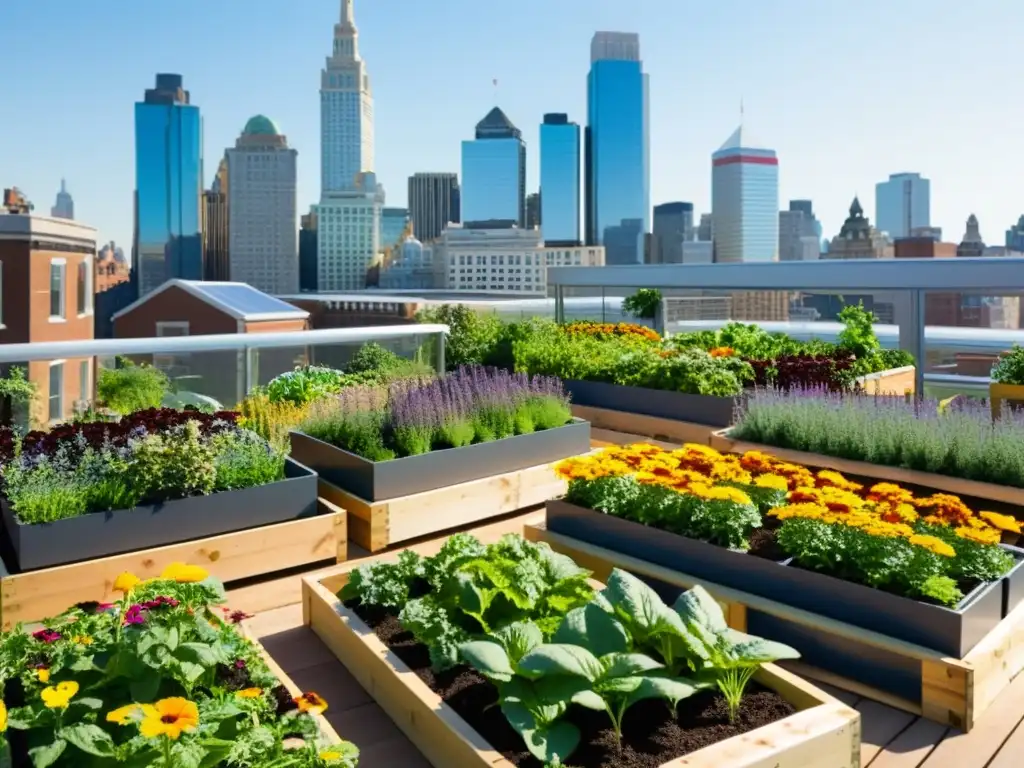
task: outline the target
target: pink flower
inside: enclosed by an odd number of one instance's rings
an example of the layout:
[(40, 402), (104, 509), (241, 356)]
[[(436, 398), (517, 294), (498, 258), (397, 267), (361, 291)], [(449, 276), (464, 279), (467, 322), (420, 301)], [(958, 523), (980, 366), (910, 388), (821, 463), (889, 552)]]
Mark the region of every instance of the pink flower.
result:
[(49, 643), (53, 643), (61, 639), (63, 637), (60, 633), (50, 629), (42, 629), (33, 633), (33, 638), (40, 642)]
[(230, 614), (229, 619), (233, 624), (237, 624), (247, 619), (252, 618), (252, 615), (251, 615), (239, 610), (236, 610)]
[(241, 670), (246, 668), (246, 663), (244, 659), (237, 659), (234, 663), (235, 669)]
[(111, 603), (98, 603), (95, 609), (95, 613), (100, 613), (105, 612), (111, 610), (115, 608), (115, 604)]
[(138, 603), (129, 607), (125, 613), (123, 621), (125, 625), (139, 625), (145, 623), (145, 614), (146, 608)]
[(159, 596), (154, 599), (141, 604), (143, 608), (149, 610), (165, 606), (172, 607), (176, 607), (179, 603), (179, 601), (173, 598), (164, 596)]

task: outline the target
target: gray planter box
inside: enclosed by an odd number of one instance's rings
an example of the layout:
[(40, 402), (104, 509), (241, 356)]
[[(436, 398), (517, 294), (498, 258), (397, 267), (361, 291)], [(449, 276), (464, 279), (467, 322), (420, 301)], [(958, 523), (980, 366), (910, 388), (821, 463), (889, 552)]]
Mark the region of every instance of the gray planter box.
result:
[(1016, 557), (1018, 561), (1015, 567), (1003, 578), (1004, 598), (1003, 615), (1007, 617), (1024, 599), (1024, 549), (1015, 546), (1003, 545), (1007, 549)]
[(433, 451), (429, 453), (381, 462), (374, 462), (298, 431), (290, 432), (292, 457), (315, 470), (324, 480), (366, 501), (375, 502), (406, 496), (553, 462), (590, 452), (590, 422), (574, 419), (564, 426), (463, 447)]
[(317, 514), (317, 476), (312, 470), (289, 458), (285, 465), (285, 479), (265, 485), (173, 500), (126, 510), (94, 513), (48, 523), (26, 525), (19, 522), (6, 499), (0, 499), (0, 514), (19, 572), (140, 550), (309, 517)]
[(740, 397), (724, 397), (689, 394), (672, 391), (625, 386), (601, 382), (574, 380), (565, 380), (563, 384), (573, 404), (626, 412), (717, 427), (727, 427), (733, 423), (733, 414)]
[(856, 626), (962, 658), (1003, 618), (1005, 579), (981, 585), (966, 596), (955, 609), (924, 603), (818, 573), (791, 566), (791, 561), (775, 562), (734, 551), (557, 500), (547, 504), (547, 524), (548, 530), (632, 557), (686, 573), (700, 579), (742, 591)]

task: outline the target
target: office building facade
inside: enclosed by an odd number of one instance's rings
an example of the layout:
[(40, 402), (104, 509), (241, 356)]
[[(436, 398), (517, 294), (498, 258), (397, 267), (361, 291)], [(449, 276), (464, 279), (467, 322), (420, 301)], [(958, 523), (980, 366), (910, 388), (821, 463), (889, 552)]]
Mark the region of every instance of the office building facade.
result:
[(800, 261), (817, 260), (820, 256), (820, 241), (822, 228), (814, 213), (812, 202), (808, 200), (794, 200), (789, 203), (789, 210), (779, 212), (779, 261)]
[(585, 144), (586, 185), (585, 194), (586, 243), (590, 245), (605, 245), (608, 265), (644, 263), (644, 235), (650, 231), (649, 156), (649, 77), (643, 72), (638, 34), (598, 31), (591, 41), (591, 66), (588, 76), (588, 114)]
[(886, 233), (892, 239), (907, 237), (911, 235), (913, 228), (930, 226), (930, 181), (917, 173), (900, 173), (890, 175), (889, 180), (876, 184), (876, 225), (879, 231)]
[(500, 108), (494, 107), (476, 126), (474, 139), (462, 141), (462, 220), (468, 225), (490, 222), (500, 222), (525, 227), (525, 210), (526, 150), (520, 132)]
[(694, 231), (693, 220), (693, 204), (688, 202), (671, 202), (655, 206), (653, 210), (653, 230), (651, 263), (683, 263), (683, 243), (691, 239)]
[(416, 173), (408, 179), (408, 204), (415, 237), (425, 244), (438, 238), (449, 223), (459, 223), (461, 219), (461, 196), (458, 175), (454, 173)]
[(228, 175), (231, 181), (228, 195), (230, 276), (232, 281), (245, 283), (270, 295), (295, 293), (299, 290), (297, 187), (297, 150), (288, 147), (287, 138), (273, 121), (262, 115), (256, 115), (247, 122), (234, 148), (227, 150)]
[(331, 291), (353, 291), (365, 288), (367, 271), (374, 263), (380, 249), (381, 215), (385, 200), (383, 188), (377, 183), (375, 174), (365, 173), (357, 176), (355, 190), (324, 196), (316, 208), (317, 222), (317, 289), (322, 292)]
[(777, 261), (779, 240), (778, 227), (778, 160), (774, 150), (762, 147), (752, 140), (741, 125), (712, 156), (712, 235), (716, 263)]
[(203, 193), (204, 213), (202, 231), (204, 270), (204, 279), (210, 281), (230, 281), (229, 244), (228, 181), (227, 157), (221, 159), (211, 187)]
[(315, 292), (318, 288), (318, 230), (316, 206), (311, 206), (310, 213), (300, 216), (299, 245), (299, 292)]
[(395, 207), (384, 207), (381, 211), (381, 225), (380, 246), (381, 250), (397, 247), (404, 241), (410, 218), (408, 209)]
[(358, 49), (358, 33), (354, 19), (353, 0), (342, 0), (339, 24), (334, 25), (332, 52), (321, 73), (321, 194), (356, 190), (358, 174), (374, 171), (374, 105), (369, 75)]
[(536, 229), (540, 228), (542, 219), (541, 211), (542, 201), (540, 191), (527, 194), (525, 202), (525, 214), (526, 218), (525, 225), (525, 229)]
[(581, 158), (581, 136), (579, 126), (562, 113), (551, 113), (544, 116), (540, 129), (540, 220), (545, 242), (572, 245), (581, 243), (581, 190), (580, 186)]
[(198, 106), (191, 104), (189, 92), (183, 89), (183, 77), (176, 74), (157, 74), (155, 88), (146, 90), (143, 101), (135, 103), (136, 216), (133, 255), (133, 277), (139, 296), (147, 294), (168, 279), (177, 278), (202, 280), (204, 271), (201, 233), (203, 178), (202, 145), (202, 125)]

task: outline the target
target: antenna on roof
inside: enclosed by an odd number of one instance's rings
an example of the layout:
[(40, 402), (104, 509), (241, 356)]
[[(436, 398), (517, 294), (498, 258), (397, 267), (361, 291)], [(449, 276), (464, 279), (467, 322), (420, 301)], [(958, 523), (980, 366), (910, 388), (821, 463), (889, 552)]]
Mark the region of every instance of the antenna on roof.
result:
[(494, 92), (494, 103), (497, 104), (498, 102), (498, 88), (499, 82), (497, 78), (492, 78), (492, 84)]
[(740, 103), (740, 125), (742, 126), (744, 119), (744, 104), (743, 99), (741, 96)]

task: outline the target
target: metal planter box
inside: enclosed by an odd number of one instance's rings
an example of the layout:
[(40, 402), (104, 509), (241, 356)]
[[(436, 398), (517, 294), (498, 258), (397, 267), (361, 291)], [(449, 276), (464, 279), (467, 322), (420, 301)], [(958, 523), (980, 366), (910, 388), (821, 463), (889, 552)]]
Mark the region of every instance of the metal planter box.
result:
[(291, 431), (291, 456), (311, 467), (328, 482), (366, 501), (375, 502), (402, 497), (557, 461), (568, 457), (586, 453), (590, 451), (590, 424), (586, 421), (575, 419), (564, 426), (463, 447), (433, 451), (429, 453), (381, 462), (374, 462), (297, 431)]
[(733, 415), (740, 397), (725, 397), (689, 394), (672, 391), (618, 385), (609, 383), (577, 380), (565, 380), (563, 384), (573, 404), (601, 408), (725, 428), (733, 423)]
[(47, 523), (27, 525), (19, 522), (6, 499), (0, 499), (0, 514), (19, 570), (24, 571), (87, 560), (310, 517), (317, 514), (317, 474), (293, 459), (286, 459), (284, 480), (265, 485), (173, 500), (126, 510), (94, 513)]
[(1010, 572), (1003, 577), (1004, 601), (1003, 614), (1005, 618), (1024, 600), (1024, 549), (1008, 545), (1004, 545), (1017, 559), (1017, 564)]
[(959, 658), (965, 656), (1003, 617), (1005, 580), (983, 584), (964, 598), (955, 609), (924, 603), (818, 573), (790, 566), (790, 561), (774, 562), (681, 536), (561, 501), (554, 501), (547, 504), (547, 525), (549, 530), (642, 560), (687, 573), (697, 578), (757, 595), (797, 608), (929, 648)]

